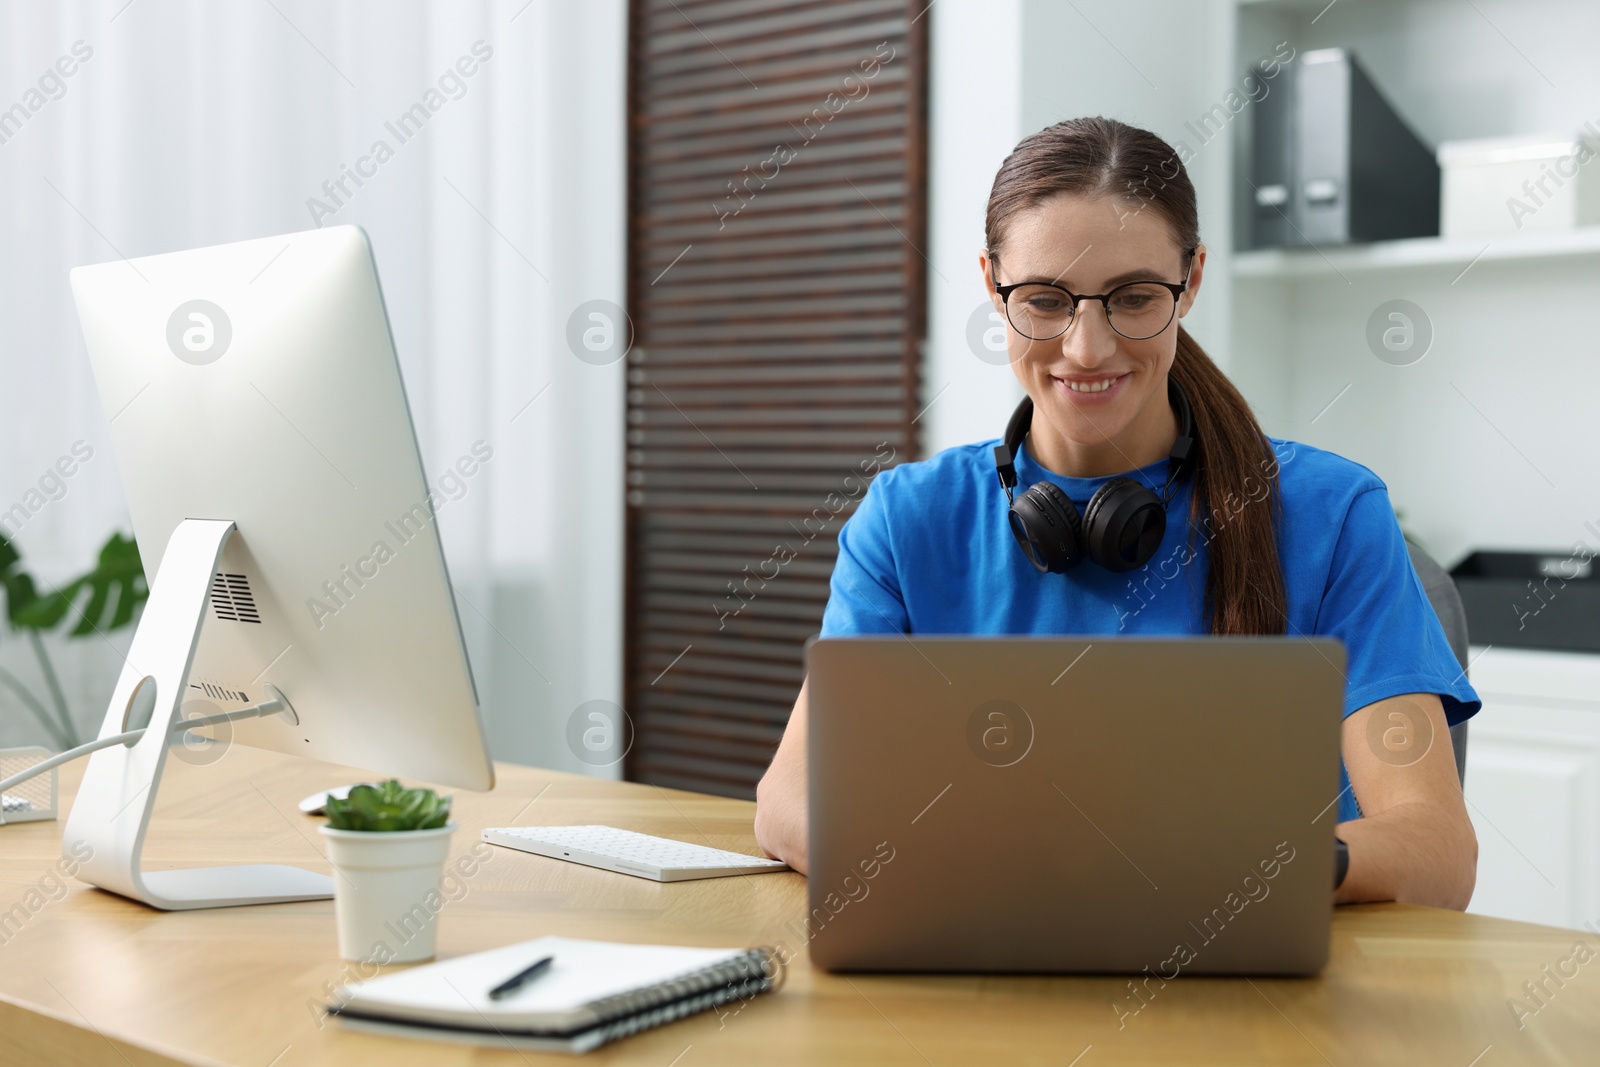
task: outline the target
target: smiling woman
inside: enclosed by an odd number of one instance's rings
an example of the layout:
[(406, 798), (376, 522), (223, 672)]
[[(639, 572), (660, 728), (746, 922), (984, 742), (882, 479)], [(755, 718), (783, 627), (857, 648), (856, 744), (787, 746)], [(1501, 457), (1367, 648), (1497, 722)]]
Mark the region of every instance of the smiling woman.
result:
[[(1480, 708), (1414, 571), (1384, 484), (1372, 471), (1328, 452), (1266, 436), (1243, 397), (1181, 324), (1201, 292), (1207, 254), (1200, 238), (1194, 189), (1174, 148), (1152, 133), (1104, 117), (1069, 119), (1024, 139), (1003, 163), (993, 183), (978, 264), (996, 311), (1004, 314), (1009, 363), (1027, 393), (1001, 438), (955, 448), (881, 473), (841, 533), (821, 637), (889, 633), (1004, 635), (1097, 634), (1323, 635), (1343, 641), (1348, 658), (1342, 731), (1338, 834), (1350, 857), (1336, 901), (1397, 900), (1465, 908), (1475, 879), (1476, 846), (1448, 744), (1396, 762), (1370, 739), (1396, 721), (1436, 738)], [(806, 774), (807, 690), (803, 684), (777, 755), (758, 789), (757, 837), (769, 852), (804, 871), (808, 858)]]
[[(1011, 366), (1036, 406), (1027, 436), (1034, 458), (1050, 471), (1089, 478), (1144, 466), (1165, 456), (1178, 429), (1166, 399), (1169, 374), (1190, 402), (1206, 461), (1195, 472), (1189, 519), (1213, 532), (1205, 582), (1212, 634), (1277, 634), (1285, 632), (1285, 596), (1270, 507), (1243, 509), (1229, 521), (1222, 514), (1273, 461), (1273, 450), (1242, 396), (1181, 324), (1199, 294), (1207, 253), (1200, 241), (1195, 195), (1174, 149), (1153, 135), (1101, 119), (1082, 119), (1051, 126), (1020, 143), (996, 176), (986, 218), (986, 249), (979, 258), (991, 296), (1012, 325), (1007, 337)], [(1099, 283), (1102, 296), (1074, 296), (1078, 281)], [(1150, 175), (1177, 174), (1177, 180), (1161, 180), (1152, 192)]]

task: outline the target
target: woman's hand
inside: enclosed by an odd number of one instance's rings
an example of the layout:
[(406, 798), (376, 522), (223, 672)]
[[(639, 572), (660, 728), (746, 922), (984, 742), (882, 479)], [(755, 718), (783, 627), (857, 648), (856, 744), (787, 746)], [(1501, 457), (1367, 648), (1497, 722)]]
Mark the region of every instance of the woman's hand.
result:
[(807, 690), (803, 684), (778, 749), (766, 773), (757, 786), (757, 809), (755, 819), (755, 832), (758, 844), (772, 857), (782, 860), (799, 873), (806, 873), (808, 864), (807, 751)]
[(1439, 697), (1433, 694), (1409, 694), (1379, 701), (1348, 716), (1342, 726), (1342, 755), (1364, 817), (1339, 824), (1336, 834), (1350, 847), (1347, 877), (1335, 895), (1335, 904), (1389, 900), (1465, 910), (1475, 887), (1477, 840), (1465, 806), (1448, 728)]

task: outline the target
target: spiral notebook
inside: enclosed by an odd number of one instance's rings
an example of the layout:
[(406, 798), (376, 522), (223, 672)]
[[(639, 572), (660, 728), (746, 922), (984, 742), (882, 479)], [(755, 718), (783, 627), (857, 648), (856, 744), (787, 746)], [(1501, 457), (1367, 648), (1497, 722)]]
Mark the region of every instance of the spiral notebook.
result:
[[(353, 1028), (395, 1035), (553, 1051), (585, 1052), (615, 1039), (735, 1000), (742, 1001), (772, 989), (781, 977), (782, 961), (768, 949), (714, 949), (601, 942), (550, 936), (406, 970), (349, 986), (327, 1010)], [(510, 996), (494, 1001), (487, 991), (546, 955), (554, 958), (548, 969)]]

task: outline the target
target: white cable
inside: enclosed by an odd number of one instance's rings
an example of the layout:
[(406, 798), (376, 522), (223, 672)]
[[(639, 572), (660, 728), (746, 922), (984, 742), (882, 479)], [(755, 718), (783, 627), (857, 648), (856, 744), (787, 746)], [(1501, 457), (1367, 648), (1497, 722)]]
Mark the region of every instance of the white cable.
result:
[(143, 735), (145, 731), (140, 729), (93, 741), (59, 754), (16, 775), (0, 781), (0, 793), (47, 771), (95, 751), (121, 743), (131, 743)]
[(242, 719), (258, 717), (285, 712), (288, 705), (279, 696), (249, 707), (231, 712), (224, 712), (213, 715), (183, 720), (173, 724), (173, 732), (178, 733)]
[[(146, 730), (142, 728), (95, 740), (61, 753), (9, 778), (0, 781), (1, 792), (66, 763), (99, 750), (119, 744), (132, 744), (144, 735)], [(289, 706), (279, 693), (271, 699), (236, 711), (179, 721), (173, 724), (170, 732), (174, 735), (231, 721), (289, 712)]]

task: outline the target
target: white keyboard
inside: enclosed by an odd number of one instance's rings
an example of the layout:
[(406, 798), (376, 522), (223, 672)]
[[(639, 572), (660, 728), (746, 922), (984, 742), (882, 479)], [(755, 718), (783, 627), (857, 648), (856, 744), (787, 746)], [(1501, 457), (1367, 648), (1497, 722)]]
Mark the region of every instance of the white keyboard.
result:
[(600, 825), (567, 826), (490, 828), (482, 831), (482, 839), (488, 843), (658, 881), (665, 882), (789, 870), (784, 862)]

